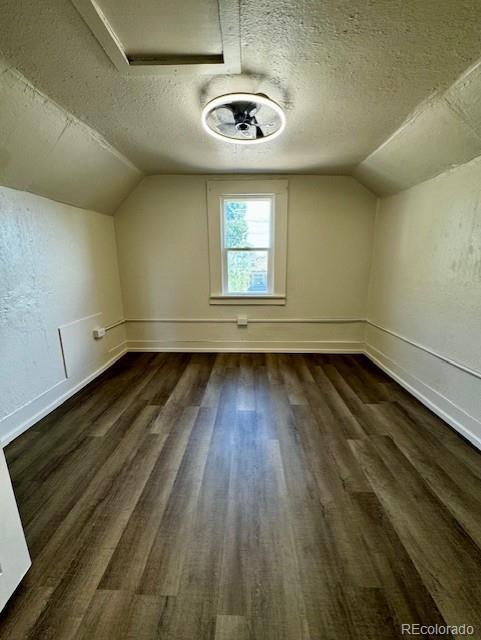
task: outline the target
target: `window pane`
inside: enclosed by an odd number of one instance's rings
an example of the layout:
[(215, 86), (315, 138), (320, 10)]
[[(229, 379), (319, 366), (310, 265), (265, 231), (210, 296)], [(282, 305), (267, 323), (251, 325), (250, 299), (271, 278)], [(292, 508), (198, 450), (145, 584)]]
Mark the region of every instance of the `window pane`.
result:
[(268, 293), (268, 251), (243, 251), (229, 250), (227, 253), (227, 293), (234, 293), (257, 294)]
[(224, 244), (225, 248), (266, 248), (270, 247), (271, 207), (271, 198), (264, 198), (262, 199), (228, 199), (224, 200)]

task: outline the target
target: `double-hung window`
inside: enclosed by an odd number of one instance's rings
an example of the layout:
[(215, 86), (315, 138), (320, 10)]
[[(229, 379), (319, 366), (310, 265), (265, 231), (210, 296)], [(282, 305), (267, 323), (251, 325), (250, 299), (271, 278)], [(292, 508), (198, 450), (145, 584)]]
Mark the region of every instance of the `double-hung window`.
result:
[(221, 234), (222, 246), (222, 268), (223, 292), (228, 295), (269, 294), (273, 291), (273, 259), (274, 249), (272, 240), (274, 199), (269, 195), (261, 196), (224, 196), (221, 200), (222, 230)]
[(211, 291), (210, 300), (212, 304), (285, 304), (287, 233), (287, 181), (278, 180), (234, 181), (219, 181), (208, 182), (208, 208)]

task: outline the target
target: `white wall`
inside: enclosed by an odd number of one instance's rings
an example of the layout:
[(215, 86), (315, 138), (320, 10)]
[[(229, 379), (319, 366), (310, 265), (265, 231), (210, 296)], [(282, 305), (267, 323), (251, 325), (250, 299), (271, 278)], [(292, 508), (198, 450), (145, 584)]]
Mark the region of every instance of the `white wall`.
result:
[(481, 158), (380, 202), (376, 223), (369, 303), (369, 317), (370, 321), (436, 353), (432, 354), (373, 326), (368, 326), (367, 339), (369, 353), (407, 384), (442, 416), (479, 446), (481, 440)]
[[(206, 181), (214, 176), (154, 176), (145, 178), (118, 210), (115, 217), (126, 319), (154, 319), (158, 321), (127, 324), (128, 344), (133, 349), (165, 348), (204, 349), (214, 348), (355, 350), (362, 348), (365, 326), (361, 323), (306, 323), (278, 322), (283, 319), (365, 318), (371, 250), (371, 242), (376, 198), (352, 178), (335, 176), (287, 176), (289, 189), (287, 305), (283, 307), (229, 307), (209, 305), (209, 273), (206, 202)], [(241, 312), (253, 320), (274, 319), (272, 323), (253, 323), (246, 329), (240, 329), (233, 323), (215, 323), (214, 319), (231, 319)], [(164, 322), (168, 319), (200, 319), (206, 322)]]
[[(123, 350), (125, 340), (123, 327), (114, 328), (101, 343), (94, 343), (90, 330), (91, 323), (110, 324), (123, 316), (117, 261), (113, 217), (69, 206), (35, 195), (0, 186), (0, 443), (8, 440), (37, 419), (69, 392)], [(65, 328), (65, 347), (69, 378), (66, 377), (58, 329), (62, 326), (100, 312), (103, 316)]]

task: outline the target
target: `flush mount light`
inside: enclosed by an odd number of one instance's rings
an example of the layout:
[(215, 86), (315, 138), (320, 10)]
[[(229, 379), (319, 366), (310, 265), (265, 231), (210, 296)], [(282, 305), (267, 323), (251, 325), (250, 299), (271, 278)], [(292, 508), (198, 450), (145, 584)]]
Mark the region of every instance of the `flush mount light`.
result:
[(202, 124), (208, 133), (219, 140), (236, 144), (253, 144), (270, 141), (280, 135), (285, 127), (285, 115), (280, 106), (263, 94), (233, 93), (218, 97), (208, 103), (202, 111)]

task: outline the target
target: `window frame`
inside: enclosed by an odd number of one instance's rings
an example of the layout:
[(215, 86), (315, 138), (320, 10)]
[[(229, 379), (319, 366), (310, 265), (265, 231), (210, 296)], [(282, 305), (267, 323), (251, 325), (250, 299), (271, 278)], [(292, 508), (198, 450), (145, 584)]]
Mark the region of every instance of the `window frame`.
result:
[[(207, 182), (207, 203), (209, 243), (210, 289), (209, 304), (242, 305), (284, 305), (286, 301), (287, 235), (288, 180), (213, 180)], [(228, 250), (225, 246), (224, 223), (224, 201), (231, 199), (245, 200), (271, 198), (271, 246), (267, 248), (242, 248), (230, 250), (268, 250), (268, 293), (227, 293), (227, 258)]]

